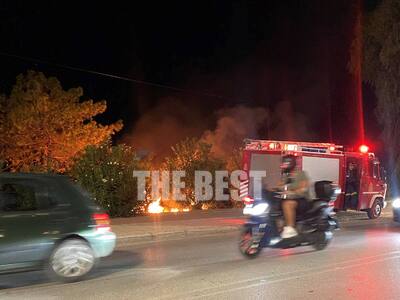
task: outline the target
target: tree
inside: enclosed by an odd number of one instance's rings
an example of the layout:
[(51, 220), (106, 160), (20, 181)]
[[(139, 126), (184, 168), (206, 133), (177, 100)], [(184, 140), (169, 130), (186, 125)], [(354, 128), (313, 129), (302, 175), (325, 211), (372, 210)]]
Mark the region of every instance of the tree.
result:
[(229, 172), (232, 172), (238, 170), (242, 170), (243, 149), (244, 148), (236, 148), (232, 150), (230, 154), (226, 159), (226, 167)]
[[(352, 72), (361, 72), (364, 80), (373, 86), (378, 100), (376, 112), (377, 118), (383, 129), (383, 138), (389, 159), (389, 167), (392, 172), (392, 183), (397, 184), (396, 173), (397, 175), (400, 165), (399, 157), (400, 141), (400, 118), (398, 117), (400, 112), (400, 55), (400, 2), (396, 0), (383, 0), (373, 11), (366, 14), (363, 19), (363, 25), (362, 36), (356, 36), (353, 42), (351, 54), (351, 60), (350, 64)], [(362, 48), (362, 64), (358, 63), (360, 60), (360, 51), (356, 51)]]
[(79, 157), (69, 173), (79, 184), (92, 194), (96, 203), (106, 209), (109, 214), (114, 217), (126, 217), (134, 214), (136, 209), (140, 204), (137, 200), (137, 183), (132, 174), (134, 170), (146, 170), (148, 162), (139, 160), (135, 152), (131, 147), (124, 145), (111, 146), (109, 142), (98, 146), (89, 146), (81, 157)]
[(11, 171), (45, 171), (64, 172), (70, 168), (75, 157), (83, 152), (87, 146), (100, 144), (122, 128), (122, 121), (109, 125), (102, 125), (95, 121), (94, 117), (106, 111), (106, 101), (95, 102), (92, 100), (80, 101), (83, 94), (82, 88), (72, 88), (65, 91), (58, 80), (52, 76), (48, 78), (41, 72), (29, 71), (25, 74), (19, 75), (9, 97), (0, 96), (0, 160), (7, 161), (7, 169)]
[(195, 171), (199, 170), (204, 171), (209, 171), (214, 175), (216, 170), (224, 170), (224, 161), (214, 157), (211, 152), (212, 145), (206, 143), (194, 138), (188, 138), (172, 146), (172, 155), (166, 158), (164, 164), (164, 168), (169, 171), (180, 170), (185, 171), (186, 175), (184, 180), (185, 182), (185, 187), (183, 192), (186, 196), (186, 199), (193, 205), (198, 204), (195, 198)]

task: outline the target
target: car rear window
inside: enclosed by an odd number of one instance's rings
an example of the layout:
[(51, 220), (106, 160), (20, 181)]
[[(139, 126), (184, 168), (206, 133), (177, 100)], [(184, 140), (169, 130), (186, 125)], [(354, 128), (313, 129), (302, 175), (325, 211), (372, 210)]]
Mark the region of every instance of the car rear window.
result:
[(83, 188), (77, 183), (67, 178), (65, 178), (63, 183), (62, 185), (69, 198), (70, 199), (74, 199), (78, 200), (78, 202), (83, 204), (93, 209), (97, 208), (97, 207), (94, 202), (93, 196), (85, 189)]
[(36, 196), (35, 189), (31, 186), (25, 184), (17, 183), (5, 183), (0, 186), (0, 190), (1, 206), (3, 211), (29, 211), (36, 210), (38, 207), (37, 197)]

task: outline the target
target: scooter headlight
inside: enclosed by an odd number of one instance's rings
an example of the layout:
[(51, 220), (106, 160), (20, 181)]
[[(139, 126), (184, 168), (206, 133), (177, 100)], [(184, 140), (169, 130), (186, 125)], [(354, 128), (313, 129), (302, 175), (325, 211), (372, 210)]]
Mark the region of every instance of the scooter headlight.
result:
[(395, 198), (397, 199), (394, 199), (392, 203), (392, 207), (396, 209), (400, 208), (400, 198)]
[(260, 215), (267, 213), (269, 209), (269, 207), (268, 203), (261, 203), (259, 204), (258, 204), (253, 207), (252, 208), (249, 214), (257, 216)]

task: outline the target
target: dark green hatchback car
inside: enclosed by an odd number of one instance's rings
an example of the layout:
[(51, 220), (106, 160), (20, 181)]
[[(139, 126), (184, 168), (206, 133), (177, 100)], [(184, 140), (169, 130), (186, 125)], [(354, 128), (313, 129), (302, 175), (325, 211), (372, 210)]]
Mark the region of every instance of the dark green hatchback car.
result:
[(36, 174), (8, 173), (0, 173), (0, 273), (4, 273), (42, 268), (46, 269), (52, 276), (65, 281), (74, 281), (79, 280), (91, 270), (98, 258), (108, 256), (113, 252), (116, 241), (116, 235), (111, 231), (109, 217), (93, 202), (87, 193), (65, 176)]

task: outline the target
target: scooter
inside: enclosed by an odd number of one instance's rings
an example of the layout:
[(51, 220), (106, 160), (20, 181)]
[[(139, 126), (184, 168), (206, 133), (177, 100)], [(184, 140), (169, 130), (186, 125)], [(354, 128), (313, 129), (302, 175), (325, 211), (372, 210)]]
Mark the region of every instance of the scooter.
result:
[(333, 231), (339, 228), (338, 221), (334, 218), (333, 203), (341, 192), (339, 188), (330, 181), (317, 181), (314, 186), (316, 198), (308, 202), (306, 207), (296, 212), (296, 227), (298, 235), (292, 238), (282, 239), (280, 235), (284, 223), (284, 219), (281, 205), (282, 201), (288, 194), (284, 191), (263, 191), (262, 196), (258, 199), (253, 199), (249, 197), (244, 199), (245, 205), (243, 213), (250, 216), (242, 228), (240, 239), (239, 248), (242, 254), (249, 258), (254, 258), (261, 252), (262, 248), (279, 248), (283, 249), (311, 245), (317, 250), (322, 250), (327, 247), (333, 236)]

